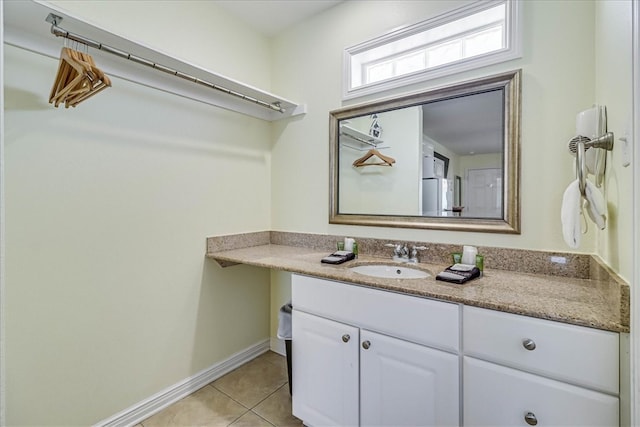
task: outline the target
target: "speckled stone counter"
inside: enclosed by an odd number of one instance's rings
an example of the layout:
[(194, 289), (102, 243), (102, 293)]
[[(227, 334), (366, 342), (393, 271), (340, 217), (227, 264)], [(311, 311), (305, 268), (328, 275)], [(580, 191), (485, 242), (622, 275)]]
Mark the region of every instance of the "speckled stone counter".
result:
[(435, 280), (435, 275), (449, 265), (430, 260), (410, 267), (427, 270), (432, 275), (425, 279), (385, 279), (362, 275), (348, 270), (353, 266), (371, 263), (392, 264), (392, 259), (362, 254), (358, 259), (339, 265), (322, 264), (320, 260), (331, 250), (296, 246), (271, 244), (268, 235), (260, 235), (256, 246), (233, 249), (228, 247), (246, 246), (248, 243), (221, 239), (208, 243), (207, 257), (214, 259), (222, 266), (245, 264), (287, 271), (381, 289), (513, 313), (616, 332), (629, 332), (629, 288), (619, 279), (611, 276), (611, 272), (604, 265), (586, 267), (594, 278), (587, 278), (545, 275), (486, 268), (483, 277), (461, 285), (451, 284)]

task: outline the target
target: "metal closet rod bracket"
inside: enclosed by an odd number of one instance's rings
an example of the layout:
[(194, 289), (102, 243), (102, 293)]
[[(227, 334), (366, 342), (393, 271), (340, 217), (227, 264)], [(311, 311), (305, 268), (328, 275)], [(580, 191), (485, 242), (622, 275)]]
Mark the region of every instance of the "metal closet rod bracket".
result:
[(57, 26), (63, 19), (63, 17), (58, 16), (52, 13), (49, 13), (45, 20), (45, 21), (50, 23), (54, 26)]
[(192, 82), (227, 94), (278, 112), (283, 114), (286, 110), (282, 108), (280, 101), (269, 103), (241, 93), (198, 78), (152, 61), (123, 51), (119, 49), (109, 46), (70, 32), (57, 26), (64, 19), (50, 12), (44, 21), (51, 23), (51, 33), (56, 36), (72, 40), (134, 62)]

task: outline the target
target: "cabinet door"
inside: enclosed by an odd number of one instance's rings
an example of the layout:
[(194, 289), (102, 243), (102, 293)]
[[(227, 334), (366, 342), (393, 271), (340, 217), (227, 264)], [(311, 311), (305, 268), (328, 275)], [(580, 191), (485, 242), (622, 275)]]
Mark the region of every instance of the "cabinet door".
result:
[(619, 409), (618, 398), (579, 387), (468, 357), (464, 357), (464, 423), (465, 427), (478, 426), (525, 426), (531, 425), (548, 426), (595, 426), (610, 427), (619, 425), (618, 413)]
[(359, 425), (358, 410), (358, 358), (359, 330), (354, 327), (298, 311), (294, 309), (292, 317), (292, 406), (293, 414), (310, 426), (355, 426)]
[(456, 426), (460, 424), (459, 409), (459, 356), (361, 329), (360, 343), (361, 382), (360, 391), (361, 406), (360, 417), (362, 426)]

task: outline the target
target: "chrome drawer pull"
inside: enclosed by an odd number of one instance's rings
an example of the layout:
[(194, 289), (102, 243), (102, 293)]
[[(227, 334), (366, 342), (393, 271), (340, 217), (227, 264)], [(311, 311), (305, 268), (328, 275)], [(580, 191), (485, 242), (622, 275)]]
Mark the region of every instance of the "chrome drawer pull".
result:
[(371, 342), (367, 340), (368, 341), (363, 341), (362, 346), (365, 350), (370, 348)]
[(350, 340), (350, 335), (348, 334), (344, 334), (342, 337), (342, 341), (346, 343)]
[(538, 422), (536, 417), (534, 413), (530, 412), (527, 412), (524, 417), (524, 419), (528, 425), (535, 426), (536, 426)]
[(530, 351), (534, 350), (536, 347), (536, 345), (534, 341), (530, 339), (527, 338), (522, 341), (522, 346), (523, 344), (524, 348)]

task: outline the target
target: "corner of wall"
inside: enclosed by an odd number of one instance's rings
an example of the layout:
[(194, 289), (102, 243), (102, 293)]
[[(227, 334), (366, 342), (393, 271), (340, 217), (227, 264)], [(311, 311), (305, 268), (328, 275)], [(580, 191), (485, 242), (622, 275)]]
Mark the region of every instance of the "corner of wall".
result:
[(0, 425), (6, 425), (6, 419), (5, 412), (6, 404), (5, 381), (5, 359), (4, 355), (5, 341), (5, 324), (4, 317), (5, 287), (5, 226), (4, 169), (4, 28), (3, 5), (0, 3)]

